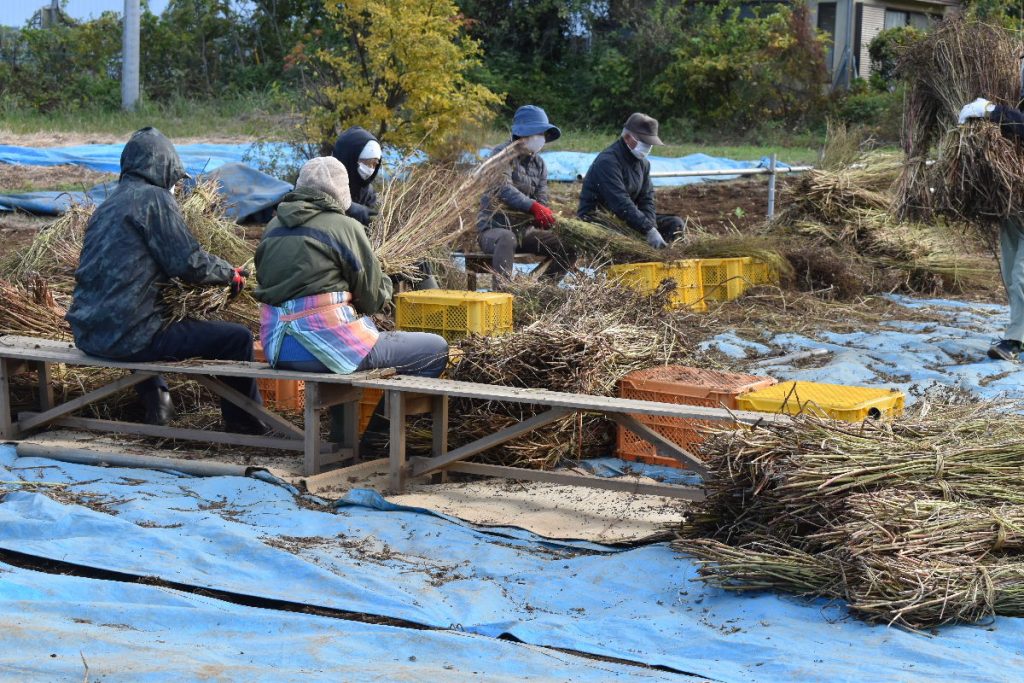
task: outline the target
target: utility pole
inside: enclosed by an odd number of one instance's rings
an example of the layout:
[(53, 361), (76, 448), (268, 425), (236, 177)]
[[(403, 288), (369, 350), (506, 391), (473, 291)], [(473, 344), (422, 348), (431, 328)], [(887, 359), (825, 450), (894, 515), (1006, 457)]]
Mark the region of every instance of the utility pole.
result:
[(139, 97), (140, 43), (140, 0), (124, 0), (122, 71), (121, 93), (122, 97), (122, 110), (133, 111), (137, 104)]

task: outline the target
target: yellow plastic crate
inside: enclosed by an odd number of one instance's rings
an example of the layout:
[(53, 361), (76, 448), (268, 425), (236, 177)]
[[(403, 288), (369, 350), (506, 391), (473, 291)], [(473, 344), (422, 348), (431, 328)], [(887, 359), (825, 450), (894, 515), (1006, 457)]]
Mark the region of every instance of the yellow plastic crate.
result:
[(751, 257), (699, 259), (700, 268), (705, 300), (730, 301), (743, 295), (749, 286), (746, 274), (747, 265), (752, 261)]
[(696, 260), (681, 260), (672, 262), (659, 262), (624, 264), (608, 267), (609, 277), (621, 280), (624, 284), (647, 294), (656, 290), (665, 279), (673, 279), (678, 286), (671, 296), (672, 307), (687, 307), (697, 311), (706, 311), (700, 268)]
[(766, 285), (778, 285), (780, 281), (780, 277), (777, 269), (768, 263), (751, 258), (749, 263), (744, 264), (744, 275), (750, 287)]
[(429, 332), (441, 335), (450, 342), (460, 340), (472, 334), (490, 336), (511, 333), (513, 325), (513, 295), (505, 293), (471, 292), (459, 290), (425, 290), (403, 293), (396, 296), (396, 326), (398, 330)]
[(738, 409), (762, 412), (797, 414), (802, 412), (849, 422), (859, 422), (868, 418), (877, 419), (882, 418), (889, 419), (901, 415), (904, 408), (905, 398), (902, 392), (886, 389), (807, 382), (789, 381), (738, 396), (736, 400)]

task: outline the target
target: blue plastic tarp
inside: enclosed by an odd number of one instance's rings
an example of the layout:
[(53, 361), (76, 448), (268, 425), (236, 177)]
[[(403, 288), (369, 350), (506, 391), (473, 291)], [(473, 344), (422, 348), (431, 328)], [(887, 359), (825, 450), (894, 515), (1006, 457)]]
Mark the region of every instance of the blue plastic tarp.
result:
[[(722, 157), (714, 157), (699, 152), (681, 157), (671, 157), (649, 156), (652, 173), (668, 172), (743, 169), (768, 167), (770, 161), (766, 158), (755, 160), (734, 160)], [(566, 152), (542, 152), (547, 167), (549, 180), (572, 182), (585, 175), (596, 157), (596, 153)], [(739, 178), (741, 175), (717, 175), (713, 176), (692, 176), (669, 178), (653, 178), (652, 183), (656, 186), (680, 186), (694, 184), (712, 180), (727, 180)], [(786, 164), (777, 164), (781, 169)]]
[[(398, 618), (438, 628), (453, 628), (486, 637), (508, 635), (532, 645), (561, 648), (661, 666), (721, 681), (1018, 680), (1024, 677), (1024, 619), (997, 618), (990, 625), (944, 628), (935, 638), (863, 623), (849, 616), (841, 605), (805, 601), (769, 593), (739, 595), (708, 587), (698, 580), (694, 564), (661, 543), (620, 552), (572, 542), (552, 542), (525, 532), (494, 532), (414, 510), (392, 507), (371, 492), (360, 492), (333, 513), (299, 506), (290, 490), (266, 481), (236, 477), (196, 479), (170, 473), (64, 464), (47, 459), (15, 458), (12, 447), (0, 447), (0, 479), (66, 483), (62, 497), (82, 504), (67, 504), (49, 498), (44, 490), (15, 490), (0, 500), (0, 547), (23, 553), (191, 585)], [(202, 643), (203, 628), (185, 620), (178, 627)]]
[[(226, 203), (228, 216), (238, 221), (259, 220), (265, 222), (270, 219), (271, 212), (285, 194), (291, 190), (292, 185), (238, 162), (231, 162), (221, 165), (215, 170), (199, 177), (217, 181)], [(115, 187), (117, 183), (99, 184), (87, 192), (48, 192), (44, 191), (0, 196), (0, 209), (16, 209), (36, 215), (58, 215), (66, 211), (71, 204), (100, 204)]]
[(0, 563), (0, 679), (15, 681), (82, 681), (88, 665), (88, 680), (110, 683), (167, 682), (211, 680), (264, 682), (324, 680), (348, 680), (357, 672), (360, 680), (458, 681), (471, 680), (506, 681), (655, 681), (680, 680), (677, 675), (587, 659), (555, 651), (460, 632), (405, 629), (240, 605), (175, 590), (96, 579), (38, 573)]

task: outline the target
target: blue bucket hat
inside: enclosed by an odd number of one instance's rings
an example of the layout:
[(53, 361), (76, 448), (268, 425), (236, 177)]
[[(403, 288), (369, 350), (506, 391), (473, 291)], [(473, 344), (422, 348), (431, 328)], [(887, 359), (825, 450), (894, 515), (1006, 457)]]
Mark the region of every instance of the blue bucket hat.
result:
[(518, 108), (514, 115), (511, 131), (514, 136), (521, 137), (544, 134), (547, 142), (553, 141), (559, 138), (561, 134), (560, 129), (550, 123), (544, 110), (534, 105), (525, 105)]

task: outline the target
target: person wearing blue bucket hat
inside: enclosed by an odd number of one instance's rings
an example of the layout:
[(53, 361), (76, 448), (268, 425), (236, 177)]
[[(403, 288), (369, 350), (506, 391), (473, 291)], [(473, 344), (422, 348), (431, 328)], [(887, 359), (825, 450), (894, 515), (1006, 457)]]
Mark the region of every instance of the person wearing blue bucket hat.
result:
[(545, 111), (534, 105), (523, 105), (515, 111), (511, 128), (511, 139), (493, 149), (491, 154), (499, 154), (510, 145), (518, 142), (520, 152), (508, 160), (508, 166), (497, 183), (483, 194), (477, 223), (479, 244), (483, 251), (492, 256), (492, 270), (503, 279), (511, 278), (515, 253), (530, 253), (549, 257), (552, 261), (543, 275), (557, 281), (574, 265), (576, 253), (549, 230), (555, 225), (555, 217), (549, 206), (546, 165), (539, 153), (545, 144), (560, 137), (560, 130), (550, 122)]

